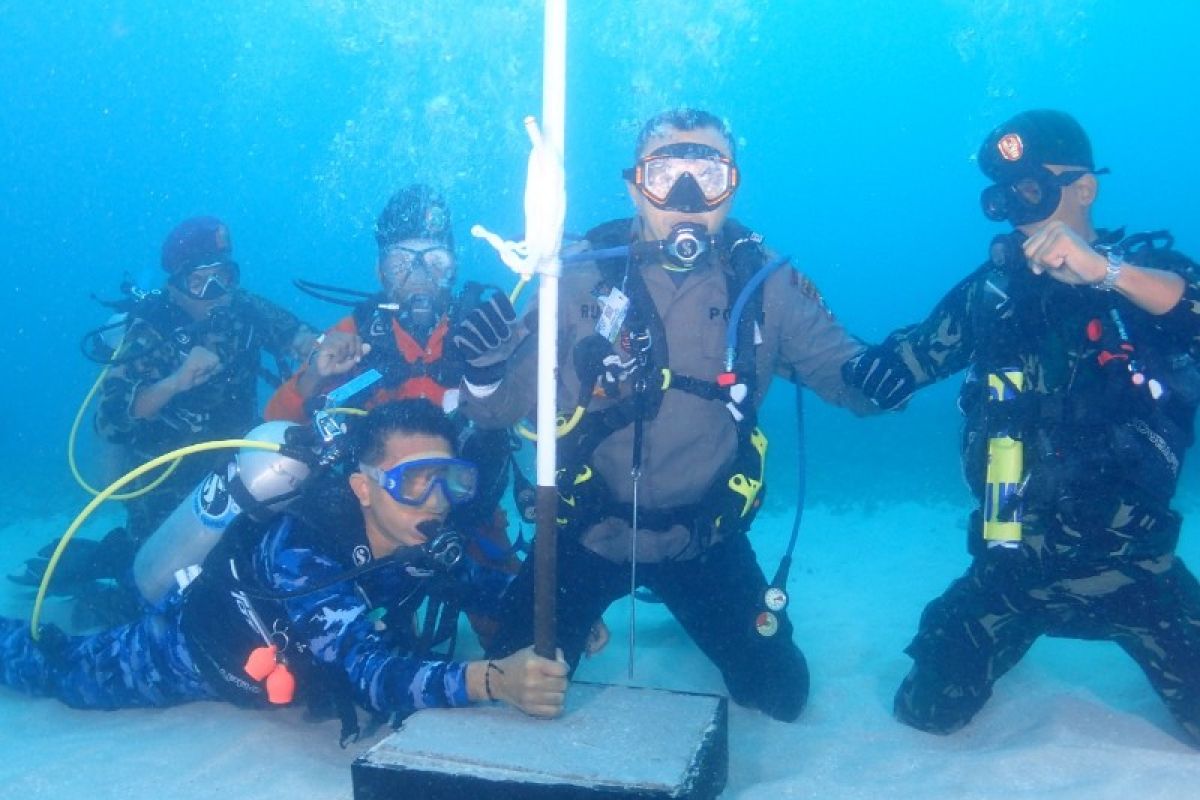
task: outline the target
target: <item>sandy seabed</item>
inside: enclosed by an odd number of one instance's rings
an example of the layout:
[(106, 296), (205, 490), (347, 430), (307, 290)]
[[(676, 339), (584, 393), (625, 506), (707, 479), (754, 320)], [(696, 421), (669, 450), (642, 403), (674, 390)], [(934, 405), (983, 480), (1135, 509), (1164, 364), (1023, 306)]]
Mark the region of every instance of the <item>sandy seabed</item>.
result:
[[(812, 670), (811, 702), (799, 722), (788, 725), (731, 705), (728, 798), (1040, 798), (1190, 798), (1198, 795), (1200, 759), (1132, 661), (1114, 644), (1043, 639), (997, 687), (994, 697), (968, 728), (946, 738), (922, 734), (895, 722), (890, 713), (893, 692), (910, 665), (903, 652), (924, 605), (965, 568), (961, 507), (907, 504), (866, 512), (815, 506), (807, 511), (790, 583), (793, 621)], [(163, 710), (81, 711), (0, 689), (0, 798), (87, 798), (91, 800), (189, 798), (344, 800), (352, 796), (349, 767), (356, 755), (387, 732), (342, 751), (336, 721), (305, 723), (299, 710), (248, 711), (215, 702)], [(635, 684), (720, 694), (721, 678), (661, 607), (639, 603)], [(628, 606), (622, 601), (605, 615), (614, 637), (607, 651), (581, 665), (578, 678), (598, 682), (626, 683)], [(6, 573), (67, 525), (68, 518), (9, 524), (0, 531), (0, 568)], [(766, 572), (773, 573), (790, 529), (790, 516), (764, 515), (753, 537)], [(28, 617), (32, 596), (12, 586), (0, 591), (0, 609), (7, 616)], [(1200, 549), (1188, 536), (1195, 523), (1184, 526), (1184, 558)], [(472, 637), (467, 633), (460, 655), (474, 656)], [(46, 618), (61, 616), (63, 608), (51, 600)]]

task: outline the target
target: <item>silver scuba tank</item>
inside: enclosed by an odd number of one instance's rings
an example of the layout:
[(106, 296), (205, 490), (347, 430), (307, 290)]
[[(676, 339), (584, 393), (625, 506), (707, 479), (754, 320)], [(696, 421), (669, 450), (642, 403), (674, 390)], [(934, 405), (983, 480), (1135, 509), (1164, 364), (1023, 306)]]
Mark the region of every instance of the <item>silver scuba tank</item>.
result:
[[(172, 588), (184, 586), (199, 574), (201, 564), (236, 518), (245, 512), (258, 521), (265, 521), (286, 508), (297, 497), (297, 491), (310, 472), (309, 465), (281, 453), (258, 449), (241, 448), (222, 466), (209, 473), (166, 519), (136, 553), (133, 568), (135, 584), (146, 602), (154, 607)], [(262, 423), (247, 434), (247, 439), (283, 444), (287, 430), (296, 424), (283, 421)]]

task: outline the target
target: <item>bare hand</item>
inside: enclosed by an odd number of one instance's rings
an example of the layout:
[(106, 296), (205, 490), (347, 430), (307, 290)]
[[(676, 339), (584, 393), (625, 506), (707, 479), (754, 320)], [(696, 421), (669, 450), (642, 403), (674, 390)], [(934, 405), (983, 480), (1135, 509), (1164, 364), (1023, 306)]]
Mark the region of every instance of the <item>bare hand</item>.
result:
[(1097, 252), (1073, 230), (1061, 221), (1055, 220), (1041, 228), (1024, 243), (1023, 248), (1031, 270), (1036, 274), (1045, 273), (1057, 281), (1074, 286), (1099, 284), (1106, 277), (1107, 265), (1106, 257)]
[(312, 356), (312, 368), (320, 378), (324, 378), (344, 374), (354, 368), (370, 350), (370, 344), (364, 343), (358, 335), (340, 331), (326, 333)]
[(184, 361), (171, 377), (172, 383), (177, 393), (184, 392), (204, 383), (212, 377), (221, 367), (220, 359), (216, 354), (202, 346), (196, 346), (190, 350)]
[(603, 619), (598, 619), (593, 625), (584, 646), (584, 652), (589, 657), (596, 655), (604, 649), (610, 640), (610, 632)]
[(518, 708), (529, 715), (540, 717), (555, 717), (562, 713), (568, 681), (568, 668), (560, 649), (554, 661), (535, 655), (531, 646), (502, 659), (494, 661), (489, 681), (494, 697)]
[(296, 362), (301, 362), (313, 352), (318, 345), (318, 333), (302, 323), (294, 335), (291, 343), (289, 356)]

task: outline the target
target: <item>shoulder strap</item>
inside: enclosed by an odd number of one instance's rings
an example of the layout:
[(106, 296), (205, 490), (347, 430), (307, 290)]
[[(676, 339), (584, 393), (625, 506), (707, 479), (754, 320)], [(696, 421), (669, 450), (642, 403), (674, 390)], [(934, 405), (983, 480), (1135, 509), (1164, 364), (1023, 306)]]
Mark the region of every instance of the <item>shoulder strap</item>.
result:
[(355, 306), (352, 314), (358, 334), (372, 348), (365, 359), (365, 366), (377, 369), (384, 377), (384, 383), (389, 386), (397, 386), (412, 377), (412, 368), (397, 346), (393, 331), (394, 312), (382, 307), (384, 299), (382, 295), (376, 295)]
[[(630, 244), (632, 239), (631, 233), (633, 222), (632, 218), (622, 218), (603, 223), (589, 230), (584, 237), (591, 246), (591, 249), (600, 250)], [(628, 261), (627, 257), (616, 256), (598, 261), (598, 266), (605, 281), (612, 286), (623, 277)]]

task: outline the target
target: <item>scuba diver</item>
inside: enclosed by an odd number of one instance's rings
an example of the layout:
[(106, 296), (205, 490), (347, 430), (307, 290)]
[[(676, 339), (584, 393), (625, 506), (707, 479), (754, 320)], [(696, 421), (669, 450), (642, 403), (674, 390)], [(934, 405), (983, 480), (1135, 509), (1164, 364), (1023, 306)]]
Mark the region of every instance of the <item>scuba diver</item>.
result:
[[(481, 430), (456, 411), (463, 365), (462, 354), (446, 334), (459, 318), (461, 308), (472, 306), (485, 287), (469, 282), (458, 296), (453, 292), (457, 270), (451, 213), (443, 198), (426, 185), (412, 184), (394, 193), (380, 214), (374, 227), (378, 253), (376, 270), (381, 292), (366, 293), (298, 280), (297, 285), (320, 299), (352, 307), (353, 311), (322, 335), (304, 365), (274, 393), (265, 410), (267, 420), (306, 421), (310, 409), (331, 387), (374, 369), (382, 377), (360, 405), (367, 409), (389, 400), (417, 397), (427, 399), (443, 408), (455, 424), (457, 449), (480, 468), (480, 487), (475, 499), (452, 510), (455, 528), (468, 536), (475, 556), (515, 572), (520, 563), (508, 538), (506, 518), (498, 505), (508, 482), (513, 439), (506, 430)], [(481, 637), (488, 637), (495, 623), (472, 616), (472, 621)]]
[[(682, 108), (664, 112), (645, 123), (635, 149), (635, 165), (623, 173), (637, 216), (594, 227), (575, 252), (564, 252), (559, 315), (558, 409), (566, 410), (560, 428), (557, 641), (573, 667), (585, 648), (590, 623), (615, 601), (642, 585), (652, 591), (721, 671), (733, 701), (786, 721), (797, 719), (807, 699), (809, 679), (806, 661), (793, 640), (792, 622), (769, 588), (747, 533), (762, 501), (766, 440), (757, 424), (757, 408), (777, 372), (812, 389), (825, 400), (863, 414), (878, 411), (859, 391), (844, 384), (840, 365), (863, 348), (832, 316), (811, 281), (763, 248), (762, 237), (729, 217), (739, 178), (731, 132), (721, 120), (704, 111)], [(529, 414), (535, 402), (536, 338), (503, 295), (494, 294), (469, 313), (453, 336), (468, 356), (462, 398), (463, 409), (482, 426), (506, 426)], [(509, 591), (493, 655), (514, 652), (533, 641), (534, 561), (530, 557)]]
[(318, 298), (353, 308), (353, 312), (322, 335), (303, 367), (274, 393), (267, 405), (266, 418), (302, 422), (308, 418), (306, 404), (346, 378), (375, 367), (384, 377), (365, 403), (367, 407), (406, 397), (422, 397), (453, 412), (462, 368), (461, 357), (445, 337), (461, 301), (453, 295), (457, 268), (450, 211), (444, 200), (428, 186), (413, 183), (393, 194), (376, 221), (375, 234), (378, 251), (376, 273), (382, 291), (370, 294), (298, 280), (298, 285)]
[(1194, 360), (1200, 341), (1200, 274), (1195, 263), (1173, 249), (1169, 233), (1133, 234), (1093, 227), (1092, 210), (1100, 188), (1090, 141), (1077, 121), (1062, 111), (1040, 109), (1020, 113), (992, 131), (979, 148), (978, 165), (992, 183), (980, 196), (986, 217), (1014, 227), (991, 242), (986, 262), (951, 289), (923, 322), (900, 329), (847, 364), (844, 374), (885, 408), (899, 407), (918, 389), (967, 369), (959, 401), (965, 417), (962, 454), (965, 477), (981, 503), (968, 524), (971, 562), (965, 574), (926, 607), (907, 652), (914, 663), (895, 696), (895, 713), (902, 722), (924, 731), (946, 735), (966, 725), (987, 702), (995, 682), (1014, 666), (1041, 635), (1115, 642), (1135, 660), (1186, 733), (1200, 746), (1200, 586), (1175, 551), (1182, 518), (1170, 507), (1200, 396), (1200, 376)]
[[(134, 292), (121, 320), (89, 334), (96, 359), (107, 365), (94, 424), (102, 437), (118, 448), (123, 472), (182, 445), (240, 435), (258, 422), (258, 391), (263, 352), (269, 353), (281, 368), (308, 355), (317, 332), (292, 314), (261, 297), (240, 288), (240, 267), (234, 260), (228, 226), (212, 216), (200, 216), (183, 221), (169, 233), (162, 244), (161, 265), (168, 277), (163, 289), (150, 292)], [(75, 595), (76, 624), (82, 627), (130, 619), (137, 610), (132, 593), (100, 579), (126, 581), (137, 547), (146, 540), (216, 462), (205, 458), (187, 458), (155, 488), (126, 502), (127, 524), (108, 533), (101, 541), (77, 540), (56, 574), (52, 592)], [(27, 562), (25, 573), (9, 577), (22, 585), (38, 586), (53, 543)]]
[[(456, 623), (458, 607), (493, 605), (511, 576), (468, 564), (461, 536), (446, 524), (451, 507), (470, 501), (479, 483), (475, 465), (454, 456), (455, 427), (438, 408), (423, 400), (410, 399), (382, 405), (350, 425), (348, 457), (337, 469), (316, 473), (296, 503), (264, 525), (245, 515), (229, 526), (199, 568), (176, 573), (178, 583), (138, 620), (90, 635), (69, 637), (51, 626), (41, 626), (35, 638), (28, 624), (0, 617), (0, 682), (29, 694), (54, 697), (76, 708), (163, 707), (196, 700), (222, 699), (244, 706), (265, 707), (305, 700), (320, 712), (336, 711), (342, 722), (342, 745), (359, 735), (357, 705), (370, 711), (377, 719), (406, 716), (418, 709), (500, 700), (532, 715), (550, 717), (561, 713), (567, 684), (567, 664), (535, 656), (530, 647), (503, 659), (459, 661), (433, 648)], [(139, 585), (154, 585), (160, 576), (139, 576)], [(417, 626), (417, 611), (427, 607), (425, 625)], [(256, 484), (255, 476), (241, 475), (244, 484)]]

